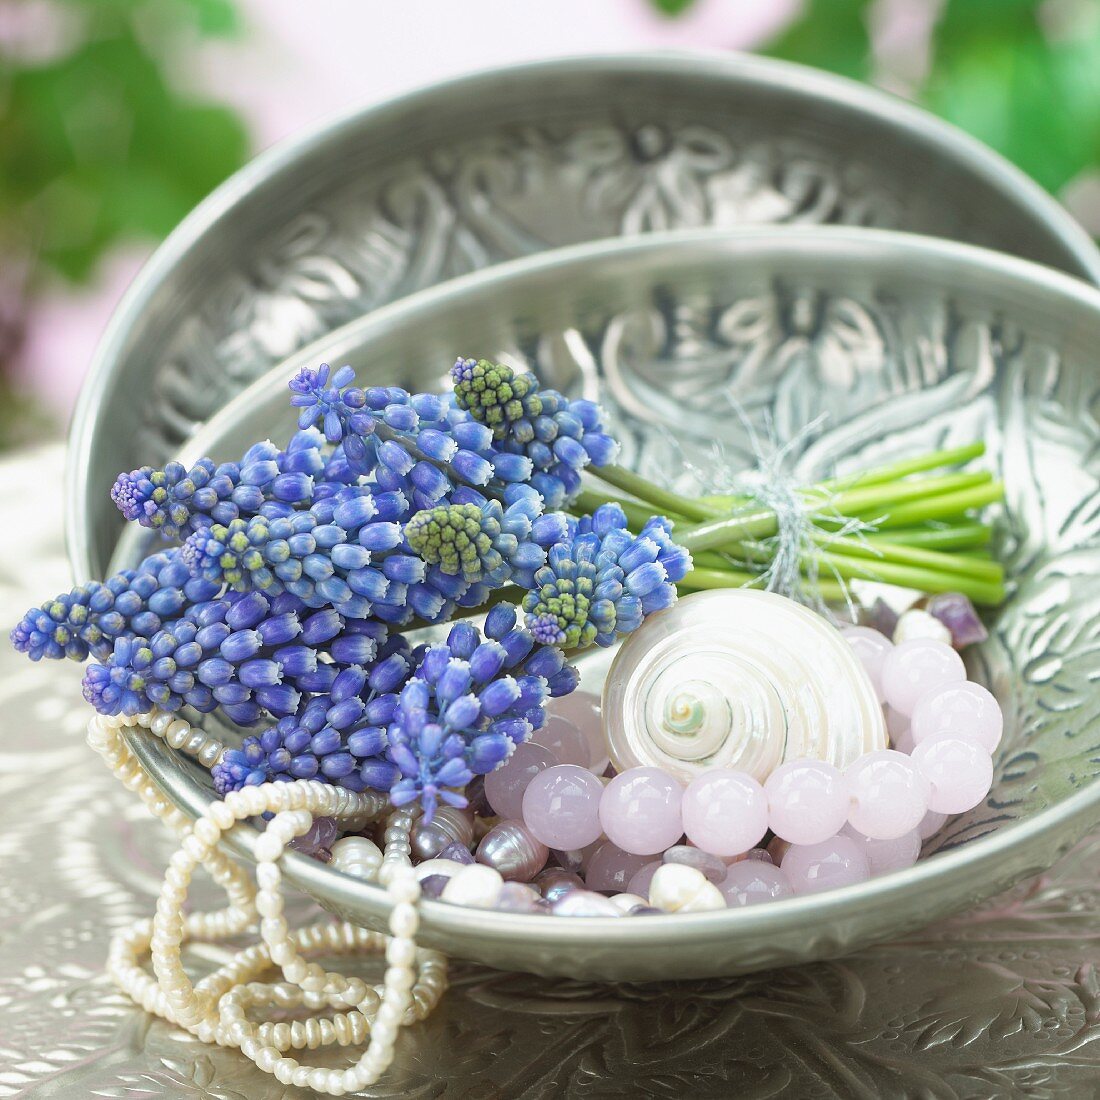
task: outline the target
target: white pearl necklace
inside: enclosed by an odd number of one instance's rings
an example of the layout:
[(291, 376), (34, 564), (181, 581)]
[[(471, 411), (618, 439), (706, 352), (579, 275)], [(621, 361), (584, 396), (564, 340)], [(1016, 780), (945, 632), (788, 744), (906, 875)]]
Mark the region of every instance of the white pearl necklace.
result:
[[(122, 727), (141, 726), (210, 767), (219, 760), (225, 746), (172, 714), (156, 712), (134, 718), (95, 716), (88, 725), (88, 740), (114, 773), (181, 841), (166, 870), (154, 918), (138, 921), (112, 938), (107, 968), (115, 983), (142, 1008), (188, 1030), (203, 1041), (236, 1048), (284, 1084), (338, 1096), (374, 1085), (392, 1062), (398, 1029), (428, 1016), (446, 988), (446, 960), (440, 953), (416, 947), (420, 885), (411, 863), (409, 832), (417, 814), (411, 809), (396, 810), (387, 819), (384, 850), (376, 877), (391, 899), (390, 937), (344, 922), (320, 922), (292, 932), (284, 918), (279, 861), (290, 841), (310, 829), (315, 815), (361, 822), (381, 817), (387, 800), (377, 793), (357, 793), (312, 780), (245, 787), (214, 803), (193, 823), (159, 792), (120, 734)], [(261, 942), (238, 952), (227, 964), (193, 984), (182, 966), (181, 949), (190, 940), (222, 940), (258, 928)], [(217, 846), (223, 834), (239, 821), (269, 812), (275, 815), (255, 844), (256, 882)], [(373, 986), (306, 961), (312, 954), (348, 954), (384, 952), (388, 966), (382, 983)], [(193, 873), (201, 863), (227, 894), (229, 906), (219, 912), (182, 914)], [(344, 1070), (305, 1066), (285, 1052), (334, 1045), (353, 1047), (368, 1045), (356, 1063)], [(253, 1023), (248, 1010), (266, 1007), (335, 1010), (333, 1014), (286, 1022)], [(274, 964), (286, 980), (267, 984), (254, 981)], [(153, 975), (141, 964), (148, 952)]]

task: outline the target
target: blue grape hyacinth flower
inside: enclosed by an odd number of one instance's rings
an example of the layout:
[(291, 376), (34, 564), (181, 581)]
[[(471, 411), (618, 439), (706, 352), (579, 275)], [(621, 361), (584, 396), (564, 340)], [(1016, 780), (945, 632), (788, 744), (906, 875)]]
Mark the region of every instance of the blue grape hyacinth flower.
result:
[(469, 623), (455, 623), (445, 643), (424, 648), (408, 683), (402, 688), (388, 732), (389, 756), (402, 775), (391, 789), (391, 800), (398, 806), (417, 801), (429, 818), (440, 802), (455, 806), (467, 805), (461, 789), (476, 775), (491, 772), (509, 756), (515, 746), (544, 724), (546, 698), (570, 693), (576, 687), (578, 676), (557, 647), (536, 645), (531, 633), (519, 626), (515, 608), (503, 604), (491, 609), (486, 619), (484, 637)]
[(615, 462), (619, 449), (617, 442), (605, 431), (603, 413), (595, 403), (584, 399), (571, 400), (554, 389), (540, 388), (538, 380), (531, 372), (517, 372), (508, 365), (459, 357), (451, 371), (455, 404), (492, 430), (494, 445), (501, 451), (529, 459), (533, 468), (528, 484), (541, 494), (549, 510), (563, 508), (581, 489), (580, 472), (589, 465), (600, 467)]
[(83, 662), (90, 656), (102, 660), (110, 654), (117, 638), (129, 635), (152, 635), (168, 621), (179, 617), (188, 606), (211, 599), (218, 593), (218, 586), (192, 576), (175, 548), (149, 556), (134, 570), (125, 570), (103, 582), (90, 582), (28, 611), (11, 632), (12, 646), (33, 660), (67, 658)]
[(448, 502), (412, 515), (405, 527), (405, 537), (411, 549), (425, 561), (450, 576), (460, 576), (470, 583), (485, 583), (494, 588), (511, 582), (530, 587), (535, 572), (546, 561), (546, 549), (565, 536), (568, 529), (568, 518), (562, 513), (543, 514), (541, 497), (524, 487), (511, 487), (506, 494), (506, 503), (488, 499), (472, 490), (458, 490)]
[(528, 627), (538, 642), (573, 649), (592, 645), (609, 646), (621, 635), (637, 629), (648, 614), (670, 607), (676, 600), (676, 585), (691, 567), (690, 554), (670, 540), (671, 524), (661, 516), (649, 520), (637, 537), (628, 530), (626, 517), (620, 506), (613, 504), (598, 507), (592, 515), (572, 524), (569, 538), (549, 549), (547, 564), (536, 572), (531, 591), (522, 599)]
[(84, 678), (84, 696), (99, 712), (109, 715), (147, 713), (155, 707), (175, 712), (186, 703), (204, 714), (217, 709), (242, 726), (254, 723), (266, 713), (279, 717), (295, 713), (305, 694), (327, 692), (343, 665), (369, 663), (385, 635), (385, 626), (367, 621), (348, 622), (331, 608), (310, 612), (290, 593), (272, 598), (256, 591), (244, 594), (229, 592), (218, 599), (190, 606), (184, 616), (167, 624), (150, 638), (125, 636), (117, 639), (107, 660), (89, 665)]
[(219, 795), (248, 785), (316, 778), (355, 790), (375, 789), (387, 791), (400, 776), (397, 767), (384, 756), (387, 745), (386, 728), (393, 717), (400, 688), (406, 683), (412, 666), (409, 645), (399, 634), (386, 639), (372, 663), (346, 667), (335, 678), (328, 693), (307, 699), (295, 714), (283, 718), (259, 734), (245, 738), (239, 748), (227, 750), (211, 772)]
[(212, 523), (225, 523), (263, 513), (275, 515), (311, 501), (317, 476), (324, 470), (323, 437), (315, 430), (297, 432), (284, 452), (268, 440), (252, 446), (239, 463), (224, 463), (217, 466), (207, 457), (188, 469), (178, 462), (169, 462), (162, 470), (147, 466), (119, 475), (111, 491), (111, 498), (126, 519), (160, 532), (167, 539), (181, 538)]

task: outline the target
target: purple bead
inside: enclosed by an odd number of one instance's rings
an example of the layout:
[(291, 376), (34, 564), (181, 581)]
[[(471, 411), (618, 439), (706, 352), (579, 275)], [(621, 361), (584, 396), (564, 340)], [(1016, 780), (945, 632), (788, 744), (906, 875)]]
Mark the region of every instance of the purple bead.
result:
[(600, 780), (585, 769), (574, 765), (559, 765), (539, 772), (527, 787), (523, 797), (523, 820), (536, 838), (549, 847), (560, 849), (583, 848), (598, 838), (601, 832), (600, 805), (604, 789)]
[(441, 850), (436, 858), (448, 859), (464, 865), (469, 865), (474, 863), (475, 859), (468, 847), (456, 841)]
[(528, 742), (517, 745), (508, 759), (498, 768), (485, 776), (484, 793), (495, 814), (509, 820), (521, 819), (524, 794), (532, 779), (540, 772), (556, 765), (560, 762), (549, 750), (538, 744)]
[(743, 907), (795, 896), (794, 892), (784, 872), (771, 864), (756, 860), (745, 860), (731, 866), (719, 887), (729, 908)]
[(869, 878), (870, 871), (867, 858), (860, 845), (849, 836), (839, 835), (815, 844), (790, 846), (780, 866), (795, 893), (802, 895), (822, 892), (865, 881)]
[(654, 874), (664, 864), (660, 858), (647, 863), (633, 875), (628, 884), (627, 891), (643, 897), (649, 898), (650, 887)]
[(692, 867), (702, 873), (713, 883), (720, 883), (726, 875), (728, 869), (726, 864), (716, 856), (697, 848), (687, 845), (677, 845), (667, 849), (662, 858), (662, 863), (676, 863)]
[(429, 875), (420, 882), (421, 891), (424, 896), (430, 898), (435, 899), (439, 898), (450, 879), (450, 876), (444, 875)]
[(663, 851), (677, 842), (683, 833), (681, 808), (683, 791), (679, 783), (660, 769), (653, 767), (638, 767), (622, 772), (608, 783), (599, 804), (599, 819), (607, 836), (626, 852), (643, 855), (652, 855)]
[(627, 885), (635, 873), (650, 860), (648, 856), (639, 856), (625, 852), (608, 839), (598, 846), (588, 862), (585, 871), (585, 881), (589, 890), (620, 893), (627, 892)]
[(969, 598), (959, 593), (943, 593), (931, 596), (926, 605), (926, 610), (947, 627), (952, 636), (952, 644), (958, 649), (988, 640), (988, 633)]
[(289, 846), (298, 851), (315, 856), (320, 849), (329, 849), (340, 833), (339, 827), (335, 819), (327, 817), (317, 817), (313, 822), (309, 830), (291, 841)]

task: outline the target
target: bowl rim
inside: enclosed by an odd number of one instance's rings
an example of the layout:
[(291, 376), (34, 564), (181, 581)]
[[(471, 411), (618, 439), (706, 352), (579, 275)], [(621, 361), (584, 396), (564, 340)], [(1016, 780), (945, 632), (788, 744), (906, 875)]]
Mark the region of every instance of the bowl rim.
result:
[[(472, 935), (512, 943), (536, 935), (541, 942), (598, 947), (614, 932), (616, 946), (667, 946), (673, 929), (708, 939), (728, 935), (774, 934), (806, 927), (807, 917), (840, 921), (881, 900), (910, 898), (947, 878), (960, 883), (1014, 851), (1065, 827), (1075, 840), (1100, 819), (1100, 781), (1094, 781), (1057, 804), (904, 869), (837, 890), (737, 909), (685, 914), (653, 915), (638, 921), (590, 917), (556, 918), (548, 924), (544, 915), (494, 912), (488, 921), (484, 911), (424, 899), (424, 916), (439, 937)], [(1076, 278), (1036, 263), (975, 246), (900, 232), (837, 226), (815, 227), (771, 226), (730, 230), (678, 230), (590, 242), (524, 257), (457, 278), (395, 301), (341, 327), (293, 354), (293, 361), (306, 359), (353, 331), (408, 325), (420, 314), (450, 300), (481, 296), (496, 285), (582, 267), (604, 255), (629, 256), (688, 246), (729, 254), (776, 251), (804, 255), (808, 250), (854, 264), (876, 257), (933, 261), (1029, 288), (1041, 287), (1092, 312), (1100, 326), (1100, 290)], [(382, 918), (391, 907), (383, 887), (328, 870), (326, 865), (292, 850), (283, 856), (287, 877), (299, 888), (344, 908)], [(128, 741), (162, 793), (193, 818), (210, 802), (209, 790), (156, 738), (124, 729)], [(236, 396), (183, 446), (194, 453), (255, 393), (267, 388), (275, 377), (292, 373), (289, 360), (273, 367)], [(258, 831), (242, 822), (223, 838), (232, 850), (251, 859)]]
[(687, 73), (741, 81), (835, 102), (917, 135), (920, 140), (948, 150), (956, 162), (1035, 213), (1037, 219), (1073, 256), (1092, 283), (1100, 284), (1100, 250), (1085, 231), (1053, 197), (1008, 160), (957, 127), (900, 98), (845, 77), (795, 63), (731, 51), (695, 49), (669, 49), (565, 55), (505, 65), (424, 85), (369, 105), (359, 104), (337, 113), (261, 152), (216, 188), (185, 217), (145, 262), (116, 307), (97, 345), (75, 405), (68, 434), (64, 484), (64, 526), (67, 551), (76, 582), (92, 580), (92, 546), (87, 527), (88, 479), (101, 411), (111, 386), (112, 371), (141, 315), (178, 266), (220, 222), (230, 217), (258, 187), (289, 172), (320, 150), (370, 122), (381, 122), (434, 97), (471, 95), (484, 88), (557, 69), (562, 75), (607, 72)]

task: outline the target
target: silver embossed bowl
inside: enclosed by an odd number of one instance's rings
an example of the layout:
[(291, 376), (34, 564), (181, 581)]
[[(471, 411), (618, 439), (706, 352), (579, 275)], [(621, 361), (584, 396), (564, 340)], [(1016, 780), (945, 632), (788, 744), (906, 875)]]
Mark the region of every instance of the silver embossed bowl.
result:
[[(673, 473), (687, 462), (725, 463), (734, 469), (752, 461), (743, 421), (729, 410), (734, 397), (753, 426), (785, 443), (824, 411), (827, 421), (794, 448), (792, 471), (808, 477), (983, 437), (989, 445), (987, 461), (1006, 480), (1008, 497), (996, 547), (1010, 573), (1010, 598), (991, 622), (990, 641), (969, 653), (970, 675), (990, 685), (1005, 709), (1006, 733), (996, 755), (994, 786), (984, 805), (956, 819), (928, 845), (929, 856), (912, 868), (833, 893), (734, 911), (613, 920), (488, 913), (425, 901), (421, 941), (455, 955), (499, 967), (591, 978), (640, 979), (721, 975), (837, 955), (876, 940), (900, 936), (1043, 870), (1100, 818), (1100, 379), (1100, 291), (1050, 270), (988, 251), (899, 234), (835, 228), (666, 234), (564, 250), (474, 274), (380, 310), (308, 348), (252, 386), (207, 425), (183, 456), (237, 457), (255, 439), (287, 432), (292, 424), (285, 383), (295, 367), (323, 359), (354, 364), (362, 380), (435, 388), (457, 352), (501, 356), (532, 366), (546, 383), (603, 400), (632, 465)], [(337, 914), (380, 928), (388, 911), (385, 892), (292, 852), (286, 858), (287, 877)], [(209, 778), (151, 737), (133, 736), (134, 747), (168, 796), (193, 815), (210, 799)], [(604, 654), (583, 666), (584, 686), (598, 689), (608, 658)], [(229, 841), (247, 855), (255, 834), (240, 826)], [(131, 540), (123, 556), (141, 553)]]
[(902, 229), (998, 248), (1100, 283), (1100, 253), (1052, 198), (987, 148), (911, 106), (847, 81), (796, 66), (727, 54), (667, 54), (577, 58), (504, 69), (439, 85), (354, 114), (263, 155), (217, 190), (165, 242), (135, 282), (102, 341), (75, 415), (68, 470), (68, 533), (78, 580), (101, 574), (121, 527), (106, 494), (117, 472), (166, 458), (191, 432), (248, 383), (305, 344), (389, 301), (487, 265), (558, 246), (647, 230), (766, 223), (839, 223)]

